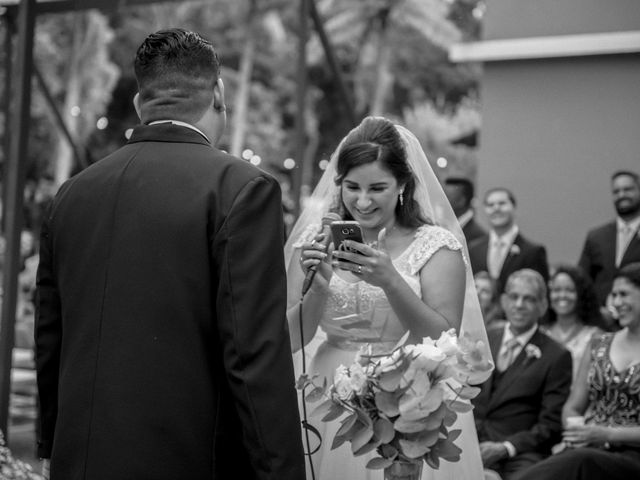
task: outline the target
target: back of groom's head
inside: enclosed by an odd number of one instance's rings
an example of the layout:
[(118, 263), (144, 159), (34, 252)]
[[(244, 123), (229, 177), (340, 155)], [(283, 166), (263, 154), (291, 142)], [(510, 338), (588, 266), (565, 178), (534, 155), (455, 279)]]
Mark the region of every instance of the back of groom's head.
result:
[(140, 113), (142, 122), (147, 123), (157, 120), (171, 119), (184, 121), (192, 123), (200, 118), (212, 103), (214, 87), (219, 77), (220, 65), (217, 54), (212, 44), (197, 33), (177, 28), (159, 31), (148, 36), (137, 50), (134, 66), (135, 73), (138, 84)]

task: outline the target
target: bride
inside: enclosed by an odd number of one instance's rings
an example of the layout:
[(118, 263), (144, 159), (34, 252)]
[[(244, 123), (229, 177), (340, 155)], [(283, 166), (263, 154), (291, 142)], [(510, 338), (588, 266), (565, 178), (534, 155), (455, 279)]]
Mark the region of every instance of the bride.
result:
[[(291, 233), (285, 247), (288, 282), (288, 318), (292, 347), (299, 374), (301, 365), (308, 364), (307, 373), (332, 381), (336, 366), (351, 364), (360, 347), (367, 344), (380, 353), (389, 351), (408, 330), (412, 341), (420, 342), (423, 337), (438, 338), (442, 332), (452, 328), (486, 342), (486, 335), (469, 265), (464, 237), (443, 191), (416, 137), (406, 129), (380, 117), (367, 117), (342, 140)], [(310, 421), (321, 432), (322, 441), (319, 450), (312, 455), (315, 477), (320, 480), (346, 479), (355, 480), (380, 479), (383, 473), (364, 467), (373, 454), (354, 457), (347, 443), (332, 451), (331, 444), (340, 422), (325, 423), (313, 417)], [(460, 461), (453, 463), (443, 461), (437, 471), (424, 467), (422, 479), (439, 479), (474, 480), (482, 477), (482, 467), (473, 416), (469, 413), (459, 415), (456, 428), (462, 428), (462, 434), (455, 442), (463, 451)], [(332, 214), (346, 220), (355, 220), (362, 226), (364, 243), (352, 242), (350, 250), (332, 251), (322, 229), (323, 218)], [(300, 289), (309, 268), (318, 269), (309, 290), (303, 297)]]

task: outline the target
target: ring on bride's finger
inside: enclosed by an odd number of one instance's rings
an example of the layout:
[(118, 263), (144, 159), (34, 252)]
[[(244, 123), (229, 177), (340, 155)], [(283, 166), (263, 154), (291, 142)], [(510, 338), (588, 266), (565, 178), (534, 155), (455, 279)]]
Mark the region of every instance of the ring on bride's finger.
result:
[(358, 265), (357, 271), (360, 275), (362, 272), (362, 265)]
[(316, 243), (315, 239), (314, 241), (313, 239), (311, 243), (311, 248), (314, 248)]

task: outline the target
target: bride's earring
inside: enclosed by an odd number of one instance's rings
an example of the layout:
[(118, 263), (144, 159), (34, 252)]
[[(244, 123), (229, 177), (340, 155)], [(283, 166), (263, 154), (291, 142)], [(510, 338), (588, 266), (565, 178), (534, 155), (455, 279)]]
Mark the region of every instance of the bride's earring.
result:
[(401, 206), (405, 205), (404, 204), (403, 191), (401, 191), (399, 195), (399, 201)]

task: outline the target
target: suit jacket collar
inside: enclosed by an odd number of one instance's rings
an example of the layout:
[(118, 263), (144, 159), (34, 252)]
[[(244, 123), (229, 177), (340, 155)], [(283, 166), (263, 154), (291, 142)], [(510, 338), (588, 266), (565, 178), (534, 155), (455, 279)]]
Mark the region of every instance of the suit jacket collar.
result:
[(139, 125), (135, 127), (131, 136), (128, 142), (130, 144), (149, 141), (158, 142), (181, 143), (192, 143), (212, 146), (209, 141), (195, 130), (182, 126), (169, 123), (162, 123), (153, 125)]
[(501, 269), (501, 274), (508, 269), (509, 263), (513, 261), (519, 255), (528, 243), (520, 233), (517, 234), (506, 256)]
[[(540, 331), (539, 326), (533, 335), (510, 366), (503, 372), (498, 372), (496, 368), (488, 381), (493, 383), (489, 384), (490, 392), (497, 377), (499, 376), (499, 383), (490, 395), (489, 403), (493, 405), (499, 401), (502, 395), (508, 392), (514, 382), (516, 382), (523, 370), (530, 367), (534, 362), (540, 360), (530, 356), (527, 352), (527, 345), (534, 345), (542, 349), (546, 339), (546, 335)], [(491, 332), (489, 338), (491, 353), (496, 360), (501, 345), (504, 333), (504, 329), (498, 329)]]

